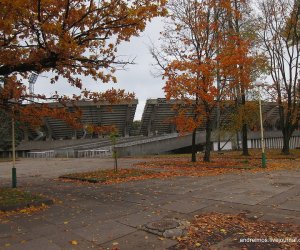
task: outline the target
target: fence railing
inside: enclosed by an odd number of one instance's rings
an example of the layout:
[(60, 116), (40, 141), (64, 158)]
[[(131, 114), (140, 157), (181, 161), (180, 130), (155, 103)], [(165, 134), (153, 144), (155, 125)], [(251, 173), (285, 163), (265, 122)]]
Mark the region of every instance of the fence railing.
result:
[(101, 158), (108, 157), (112, 155), (112, 151), (108, 149), (92, 149), (88, 150), (79, 150), (77, 154), (77, 157), (80, 158)]
[[(265, 138), (264, 140), (265, 146), (266, 148), (275, 149), (279, 149), (283, 147), (283, 138), (281, 137), (275, 137), (271, 138)], [(292, 136), (289, 144), (291, 149), (294, 149), (299, 147), (300, 145), (300, 137), (298, 136)], [(250, 147), (253, 148), (261, 148), (261, 139), (250, 139), (251, 143)]]
[(55, 152), (54, 150), (50, 150), (48, 151), (32, 152), (28, 152), (27, 155), (28, 158), (55, 158)]

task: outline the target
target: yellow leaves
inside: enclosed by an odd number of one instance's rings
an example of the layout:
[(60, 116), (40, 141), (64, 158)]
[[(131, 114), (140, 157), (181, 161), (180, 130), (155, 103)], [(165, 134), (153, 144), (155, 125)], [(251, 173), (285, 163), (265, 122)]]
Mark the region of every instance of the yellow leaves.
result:
[(48, 206), (43, 203), (41, 205), (36, 207), (37, 206), (33, 206), (26, 208), (15, 211), (18, 213), (27, 214), (29, 214), (41, 211), (48, 208)]
[(78, 245), (78, 242), (75, 240), (71, 240), (70, 243), (72, 245)]
[[(12, 211), (4, 212), (0, 211), (0, 220), (2, 216), (3, 217), (7, 217), (17, 215), (21, 213), (21, 214), (25, 214), (27, 215), (40, 212), (41, 211), (43, 211), (48, 208), (48, 206), (44, 204), (40, 205), (42, 206), (33, 206), (26, 208)], [(2, 222), (1, 219), (0, 221)]]

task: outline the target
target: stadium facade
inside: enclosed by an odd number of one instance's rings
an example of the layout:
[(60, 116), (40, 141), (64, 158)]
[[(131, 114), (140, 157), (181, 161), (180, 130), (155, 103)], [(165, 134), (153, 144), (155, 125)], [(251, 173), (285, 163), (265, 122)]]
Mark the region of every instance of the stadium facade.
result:
[[(61, 155), (69, 157), (101, 155), (111, 151), (111, 141), (108, 134), (92, 133), (85, 129), (88, 125), (103, 126), (114, 126), (117, 130), (119, 134), (118, 145), (120, 156), (125, 156), (169, 152), (180, 148), (189, 147), (191, 143), (190, 135), (183, 136), (179, 134), (172, 120), (177, 114), (178, 101), (173, 100), (169, 101), (164, 98), (148, 99), (146, 103), (138, 131), (133, 127), (133, 123), (138, 101), (134, 100), (111, 105), (108, 103), (97, 103), (90, 101), (81, 101), (76, 103), (76, 106), (80, 108), (82, 112), (81, 123), (85, 125), (82, 129), (77, 130), (67, 125), (65, 121), (48, 117), (44, 119), (44, 123), (40, 128), (36, 129), (28, 128), (23, 131), (23, 140), (18, 147), (19, 155), (23, 156), (29, 153), (41, 153), (41, 155)], [(276, 103), (265, 103), (263, 105), (263, 115), (265, 135), (265, 141), (267, 148), (280, 148), (282, 145), (282, 135), (279, 125), (279, 111)], [(260, 129), (259, 124), (249, 129), (248, 144), (249, 148), (260, 148), (261, 144), (259, 131)], [(230, 122), (230, 114), (234, 111), (232, 102), (222, 103), (222, 108), (220, 118), (221, 123), (226, 123)], [(225, 149), (237, 148), (240, 142), (238, 138), (226, 134), (221, 137), (222, 145), (226, 144)], [(215, 109), (212, 115), (213, 125), (213, 135), (212, 139), (214, 146), (214, 150), (217, 139), (217, 112)], [(205, 141), (205, 122), (198, 128), (197, 144), (204, 145)], [(291, 139), (291, 148), (296, 148), (300, 146), (300, 133), (297, 129)], [(186, 113), (187, 116), (194, 116), (193, 111), (191, 107)], [(70, 104), (66, 107), (72, 112), (74, 106)], [(48, 105), (55, 107), (60, 104), (52, 103)]]

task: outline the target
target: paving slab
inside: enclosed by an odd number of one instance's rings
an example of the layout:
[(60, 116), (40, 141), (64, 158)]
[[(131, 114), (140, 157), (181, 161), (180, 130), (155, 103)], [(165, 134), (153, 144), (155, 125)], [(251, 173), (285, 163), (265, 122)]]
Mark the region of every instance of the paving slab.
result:
[(275, 222), (284, 223), (296, 224), (300, 226), (300, 217), (297, 217), (290, 215), (278, 213), (269, 213), (260, 217), (259, 220), (263, 220)]
[(43, 237), (41, 238), (37, 238), (32, 240), (26, 241), (20, 242), (22, 243), (15, 244), (9, 247), (8, 249), (13, 250), (21, 250), (19, 249), (26, 250), (36, 249), (51, 250), (61, 250), (61, 247), (57, 245), (49, 239)]
[(287, 200), (292, 199), (300, 194), (300, 185), (296, 185), (278, 194), (274, 192), (274, 196), (273, 196), (269, 198), (264, 200), (265, 201), (260, 202), (261, 205), (272, 205), (281, 204), (287, 201)]
[(96, 222), (86, 227), (76, 229), (72, 230), (72, 232), (78, 235), (87, 240), (98, 244), (105, 243), (114, 239), (119, 238), (128, 234), (136, 231), (136, 229), (132, 227), (128, 226), (125, 225), (112, 220), (108, 221), (102, 222)]
[(255, 205), (272, 196), (270, 194), (262, 195), (264, 194), (259, 195), (252, 193), (245, 192), (247, 193), (240, 194), (236, 194), (226, 195), (222, 198), (220, 198), (217, 200), (223, 201), (237, 203), (249, 205)]
[(188, 198), (181, 200), (173, 202), (172, 202), (161, 207), (163, 209), (170, 210), (182, 213), (190, 213), (200, 209), (211, 205), (214, 204), (214, 201), (207, 200), (203, 199), (196, 198), (192, 197), (194, 198)]
[(119, 238), (114, 241), (109, 242), (105, 244), (101, 245), (102, 249), (111, 249), (115, 248), (125, 250), (154, 250), (167, 249), (172, 246), (173, 246), (177, 243), (175, 240), (165, 239), (152, 234), (147, 233), (143, 231), (137, 231), (135, 232), (127, 235), (123, 237)]
[(279, 205), (279, 208), (290, 210), (296, 211), (300, 211), (300, 200), (289, 200)]
[(55, 233), (47, 235), (46, 237), (47, 239), (60, 247), (60, 249), (99, 249), (99, 246), (94, 242), (86, 240), (78, 235), (78, 234), (73, 233), (72, 231), (65, 230), (63, 231), (59, 231)]
[(153, 211), (154, 210), (148, 210), (150, 211), (145, 211), (124, 216), (120, 218), (116, 219), (116, 221), (122, 224), (133, 227), (139, 228), (143, 225), (150, 222), (159, 220), (163, 218), (166, 214)]
[[(80, 184), (72, 182), (63, 182), (56, 178), (61, 174), (67, 172), (79, 172), (83, 170), (102, 169), (114, 166), (113, 162), (109, 160), (94, 159), (85, 161), (76, 159), (56, 160), (48, 160), (38, 159), (38, 161), (26, 160), (17, 162), (19, 176), (23, 176), (18, 183), (28, 191), (44, 194), (55, 200), (55, 204), (43, 211), (33, 214), (12, 216), (5, 222), (0, 220), (0, 249), (7, 244), (16, 249), (45, 249), (78, 249), (101, 248), (105, 249), (118, 246), (122, 249), (166, 249), (177, 242), (172, 240), (162, 240), (148, 232), (140, 231), (140, 226), (150, 222), (166, 218), (192, 219), (194, 215), (211, 212), (230, 213), (235, 214), (242, 213), (255, 219), (299, 224), (300, 213), (299, 209), (300, 193), (300, 171), (280, 171), (253, 173), (231, 174), (219, 176), (195, 177), (182, 177), (166, 179), (154, 179), (109, 185), (94, 184), (90, 183)], [(10, 185), (10, 167), (0, 162), (0, 168), (3, 173), (0, 180), (2, 185)], [(132, 163), (140, 161), (140, 159), (124, 159), (120, 161), (125, 167), (132, 167)], [(71, 240), (76, 240), (77, 245), (70, 245)]]

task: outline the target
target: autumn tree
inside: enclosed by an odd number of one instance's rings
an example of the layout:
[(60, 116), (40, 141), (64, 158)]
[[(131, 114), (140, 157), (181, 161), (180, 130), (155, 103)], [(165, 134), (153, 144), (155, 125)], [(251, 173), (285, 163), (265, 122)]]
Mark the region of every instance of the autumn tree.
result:
[[(0, 0), (0, 75), (4, 80), (4, 87), (1, 92), (1, 98), (0, 102), (1, 108), (7, 110), (8, 105), (13, 101), (20, 117), (26, 118), (25, 114), (32, 114), (46, 116), (54, 113), (56, 117), (66, 117), (66, 109), (54, 112), (48, 111), (45, 104), (23, 106), (22, 101), (29, 98), (27, 91), (24, 87), (24, 83), (32, 72), (38, 73), (51, 72), (53, 76), (50, 82), (55, 83), (61, 78), (65, 78), (73, 86), (83, 89), (82, 76), (91, 76), (94, 80), (102, 82), (115, 82), (114, 73), (118, 67), (122, 67), (130, 62), (130, 60), (122, 60), (117, 57), (117, 49), (119, 44), (124, 41), (129, 41), (132, 36), (138, 36), (140, 32), (144, 30), (146, 23), (154, 17), (165, 14), (165, 0), (133, 0), (129, 1), (119, 0), (24, 0), (20, 1)], [(87, 90), (83, 90), (81, 95), (70, 97), (55, 95), (49, 99), (61, 101), (62, 105), (69, 100), (90, 99), (96, 101), (115, 101), (121, 98), (132, 98), (133, 96), (122, 91), (112, 90), (105, 93), (92, 93)], [(36, 100), (46, 99), (46, 97), (39, 95)], [(74, 118), (70, 123), (78, 119)]]
[[(221, 121), (221, 133), (223, 133), (228, 136), (231, 139), (238, 135), (236, 134), (241, 131), (245, 123), (246, 123), (248, 128), (251, 129), (259, 128), (259, 109), (258, 100), (254, 99), (251, 100), (247, 100), (247, 102), (243, 105), (236, 105), (235, 101), (230, 102), (230, 103), (227, 108), (228, 110)], [(239, 137), (235, 140), (238, 142)]]
[(290, 154), (289, 141), (294, 131), (298, 128), (299, 118), (299, 75), (300, 41), (299, 37), (300, 13), (300, 2), (297, 0), (263, 0), (259, 2), (260, 12), (258, 23), (260, 24), (260, 36), (262, 43), (262, 48), (268, 60), (268, 69), (274, 83), (269, 87), (269, 91), (272, 95), (273, 99), (277, 101), (279, 109), (280, 123), (280, 127), (283, 134), (283, 143), (282, 154)]
[[(230, 8), (227, 14), (227, 18), (228, 40), (231, 45), (233, 50), (241, 54), (236, 54), (243, 57), (242, 60), (237, 61), (236, 65), (232, 65), (234, 69), (235, 73), (232, 74), (232, 80), (235, 81), (233, 93), (234, 93), (236, 102), (236, 110), (246, 110), (246, 92), (251, 82), (249, 78), (250, 74), (249, 70), (251, 69), (249, 67), (252, 63), (247, 61), (249, 61), (248, 51), (247, 53), (243, 53), (243, 49), (245, 48), (245, 41), (248, 43), (247, 50), (249, 49), (249, 44), (250, 39), (253, 39), (253, 34), (251, 37), (251, 29), (247, 23), (249, 22), (249, 18), (248, 14), (251, 10), (248, 1), (240, 0), (231, 0), (230, 3)], [(248, 133), (247, 118), (244, 112), (238, 112), (241, 116), (242, 122), (242, 145), (243, 155), (249, 155), (247, 140), (248, 142), (247, 133)]]
[[(194, 1), (188, 0), (180, 1), (174, 0), (169, 3), (170, 17), (163, 34), (163, 44), (161, 49), (157, 49), (153, 48), (152, 53), (158, 64), (163, 70), (163, 75), (166, 80), (165, 90), (167, 99), (176, 99), (180, 102), (178, 115), (175, 120), (179, 130), (189, 131), (193, 133), (192, 140), (192, 161), (196, 161), (196, 151), (195, 142), (196, 132), (201, 124), (205, 124), (206, 139), (205, 148), (204, 161), (210, 161), (211, 141), (211, 132), (213, 128), (213, 112), (222, 100), (226, 99), (231, 89), (233, 89), (237, 82), (246, 81), (248, 73), (246, 67), (237, 71), (237, 65), (245, 64), (248, 59), (248, 42), (244, 40), (230, 29), (228, 29), (228, 13), (237, 17), (241, 14), (237, 10), (233, 9), (231, 1)], [(186, 117), (187, 107), (193, 109), (193, 117)], [(227, 81), (233, 77), (235, 81)]]

